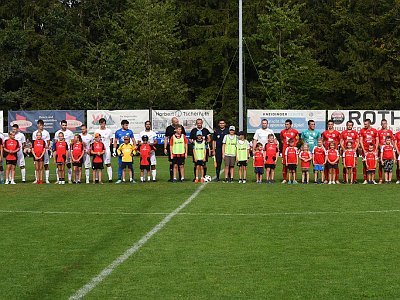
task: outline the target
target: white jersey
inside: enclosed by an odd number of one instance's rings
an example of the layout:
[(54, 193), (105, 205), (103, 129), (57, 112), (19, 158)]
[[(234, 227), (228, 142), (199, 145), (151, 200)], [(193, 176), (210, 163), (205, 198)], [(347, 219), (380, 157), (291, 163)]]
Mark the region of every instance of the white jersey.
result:
[(155, 139), (156, 141), (157, 133), (151, 130), (149, 131), (144, 131), (146, 130), (142, 131), (141, 131), (139, 135), (140, 137), (140, 141), (143, 142), (142, 139), (143, 136), (146, 135), (147, 135), (149, 139), (148, 140), (149, 144), (154, 144)]
[(263, 147), (265, 146), (265, 145), (268, 141), (268, 135), (273, 134), (274, 134), (273, 130), (268, 128), (266, 129), (258, 128), (260, 129), (257, 129), (254, 135), (253, 140), (255, 140), (258, 142), (262, 143)]
[(101, 136), (101, 140), (103, 143), (106, 149), (109, 149), (111, 144), (111, 140), (112, 140), (114, 135), (113, 134), (111, 130), (112, 129), (106, 128), (103, 130), (99, 128), (100, 129), (96, 129), (95, 133), (99, 133)]
[(17, 132), (19, 133), (15, 134), (15, 139), (19, 142), (20, 150), (21, 151), (22, 151), (23, 143), (27, 142), (26, 141), (25, 135), (21, 132)]
[[(46, 143), (47, 146), (47, 142), (51, 139), (50, 134), (47, 130), (42, 130), (42, 141), (43, 139)], [(37, 139), (36, 136), (38, 132), (38, 130), (37, 130), (35, 131), (34, 131), (32, 135), (32, 139), (33, 141)]]
[(89, 151), (90, 149), (90, 147), (93, 141), (93, 139), (92, 135), (88, 134), (84, 135), (81, 133), (80, 135), (82, 139), (82, 140), (85, 144), (86, 147), (86, 151)]
[(67, 129), (65, 130), (67, 131), (62, 131), (61, 129), (59, 130), (55, 133), (55, 139), (58, 140), (58, 135), (61, 131), (64, 135), (64, 137), (66, 144), (67, 142), (68, 146), (70, 146), (72, 139), (73, 141), (74, 136), (73, 132), (71, 130)]

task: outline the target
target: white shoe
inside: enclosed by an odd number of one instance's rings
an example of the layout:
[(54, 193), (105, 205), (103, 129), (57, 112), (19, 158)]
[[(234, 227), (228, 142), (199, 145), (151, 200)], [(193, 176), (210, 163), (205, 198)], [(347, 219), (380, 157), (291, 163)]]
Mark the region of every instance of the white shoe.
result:
[(367, 180), (364, 180), (363, 184), (367, 184), (368, 183)]
[(31, 183), (33, 184), (37, 184), (37, 180), (36, 180)]
[(60, 181), (57, 180), (54, 184), (61, 184)]
[(9, 183), (14, 185), (17, 184), (13, 181), (12, 181)]
[(90, 181), (86, 181), (86, 184), (90, 184)]
[(332, 184), (332, 181), (329, 181), (328, 184)]
[(400, 184), (400, 180), (399, 180), (395, 182), (397, 183), (395, 184)]
[(9, 184), (9, 181), (7, 180), (6, 179), (5, 184)]
[(287, 182), (288, 181), (284, 180), (283, 179), (282, 184), (286, 184)]
[[(72, 184), (72, 180), (69, 180), (68, 183), (71, 184)], [(64, 183), (65, 183), (65, 182), (64, 181)]]
[(340, 182), (338, 181), (336, 181), (335, 184), (340, 184)]
[(377, 184), (378, 183), (374, 180), (373, 179), (373, 184)]
[(48, 180), (46, 180), (46, 184), (50, 184), (50, 181)]
[(332, 181), (332, 184), (336, 184), (336, 182), (334, 181)]

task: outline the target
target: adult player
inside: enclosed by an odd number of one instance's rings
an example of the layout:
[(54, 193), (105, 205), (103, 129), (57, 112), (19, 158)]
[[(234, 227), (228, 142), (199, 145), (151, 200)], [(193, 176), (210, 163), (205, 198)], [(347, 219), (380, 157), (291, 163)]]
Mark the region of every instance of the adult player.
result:
[[(352, 148), (357, 151), (359, 144), (359, 135), (357, 131), (353, 129), (354, 124), (353, 121), (347, 121), (346, 124), (346, 129), (342, 131), (340, 138), (340, 145), (342, 150), (346, 149), (346, 145), (348, 141), (352, 143)], [(357, 159), (356, 161), (356, 166), (353, 170), (353, 183), (357, 183)], [(347, 182), (346, 173), (346, 169), (347, 168), (343, 167), (343, 178), (344, 182)]]
[(19, 130), (19, 128), (18, 124), (14, 124), (12, 127), (12, 131), (14, 132), (15, 136), (15, 140), (17, 140), (19, 144), (19, 150), (17, 153), (17, 166), (19, 166), (21, 171), (22, 183), (25, 183), (26, 181), (25, 159), (23, 151), (26, 141), (25, 135)]
[[(203, 178), (207, 173), (207, 168), (206, 164), (208, 161), (209, 154), (211, 141), (211, 134), (209, 130), (207, 128), (203, 127), (203, 120), (199, 117), (196, 121), (196, 127), (191, 130), (190, 135), (190, 143), (194, 143), (197, 138), (197, 132), (200, 131), (202, 132), (203, 140), (205, 141), (206, 147), (206, 154), (204, 162), (204, 171)], [(194, 171), (194, 177), (193, 182), (196, 178), (196, 170), (197, 166), (195, 164), (194, 157), (193, 155)]]
[[(133, 131), (129, 129), (129, 121), (127, 120), (122, 120), (121, 123), (121, 128), (116, 131), (115, 134), (113, 152), (113, 156), (116, 156), (116, 151), (119, 147), (120, 145), (124, 143), (124, 137), (127, 136), (131, 139), (132, 143), (133, 146), (136, 147), (136, 142), (135, 140)], [(118, 179), (116, 183), (118, 184), (122, 182), (122, 157), (118, 155)]]
[[(334, 124), (333, 120), (328, 120), (327, 125), (327, 130), (326, 130), (322, 133), (323, 145), (326, 150), (328, 152), (330, 143), (333, 142), (335, 143), (335, 149), (338, 150), (340, 143), (340, 132), (334, 129)], [(335, 180), (336, 184), (339, 184), (339, 168), (335, 168)], [(329, 178), (328, 177), (328, 168), (326, 167), (324, 171), (325, 173), (325, 179)]]
[[(40, 119), (37, 122), (37, 127), (38, 129), (33, 132), (32, 137), (33, 141), (35, 141), (37, 137), (37, 132), (41, 132), (42, 136), (42, 140), (44, 140), (46, 144), (46, 149), (45, 153), (43, 157), (43, 160), (45, 172), (45, 180), (46, 184), (49, 184), (49, 176), (50, 172), (49, 167), (49, 152), (51, 139), (50, 134), (45, 128), (44, 130), (44, 121)], [(37, 178), (35, 178), (34, 184), (38, 183), (37, 182)]]
[(93, 142), (93, 137), (92, 135), (88, 133), (87, 126), (86, 124), (82, 124), (81, 127), (81, 132), (80, 136), (81, 136), (85, 151), (82, 158), (83, 158), (83, 163), (85, 170), (85, 174), (86, 184), (90, 184), (90, 177), (91, 159), (91, 155), (90, 157), (91, 151), (91, 145)]
[[(152, 124), (149, 120), (145, 122), (145, 130), (141, 131), (139, 134), (140, 138), (139, 143), (142, 144), (143, 140), (143, 136), (147, 136), (148, 142), (151, 146), (155, 146), (157, 143), (157, 134), (156, 132), (152, 130)], [(154, 150), (150, 150), (150, 160), (152, 180), (154, 182), (156, 182), (156, 166), (157, 162), (156, 158), (156, 154)]]
[(300, 139), (301, 137), (302, 144), (308, 144), (309, 146), (310, 152), (313, 152), (314, 147), (317, 145), (317, 142), (320, 137), (321, 139), (321, 134), (319, 131), (315, 130), (315, 121), (313, 120), (309, 120), (308, 123), (308, 129), (302, 131), (301, 135)]
[[(387, 120), (382, 118), (381, 123), (381, 128), (378, 132), (379, 145), (378, 148), (378, 157), (380, 157), (381, 148), (386, 142), (386, 138), (390, 136), (392, 143), (395, 143), (395, 138), (393, 132), (393, 131), (388, 128)], [(379, 184), (382, 184), (382, 177), (383, 165), (381, 164), (381, 160), (379, 159), (378, 173), (379, 177)]]
[[(69, 149), (67, 153), (66, 165), (68, 169), (68, 183), (72, 185), (72, 171), (71, 166), (72, 168), (71, 161), (71, 157), (70, 148), (71, 142), (74, 138), (74, 135), (72, 131), (67, 128), (67, 121), (63, 119), (60, 123), (61, 127), (55, 134), (55, 139), (57, 142), (60, 131), (62, 134), (63, 132), (65, 142), (67, 143)], [(58, 175), (57, 176), (57, 180), (56, 184), (58, 184)], [(57, 169), (57, 174), (58, 174), (58, 170)]]
[[(296, 145), (299, 138), (299, 132), (295, 129), (292, 126), (292, 120), (288, 119), (285, 122), (285, 127), (280, 133), (281, 142), (283, 146), (282, 151), (281, 153), (284, 154), (286, 150), (287, 147), (289, 146), (288, 141), (291, 139), (295, 140), (295, 145)], [(282, 183), (286, 183), (287, 181), (287, 168), (286, 164), (285, 155), (282, 155), (282, 167), (283, 179)]]
[(106, 127), (106, 120), (102, 117), (99, 121), (99, 128), (95, 130), (95, 133), (99, 133), (101, 137), (101, 141), (104, 145), (105, 149), (105, 153), (103, 155), (103, 161), (106, 166), (107, 170), (108, 179), (111, 184), (113, 175), (112, 177), (111, 155), (111, 151), (110, 147), (114, 140), (112, 130)]
[(211, 155), (214, 156), (216, 172), (216, 181), (220, 181), (219, 180), (221, 169), (223, 159), (222, 154), (223, 142), (225, 135), (229, 134), (229, 131), (227, 127), (226, 128), (226, 123), (224, 119), (220, 119), (218, 122), (218, 126), (217, 127), (214, 131), (212, 141), (213, 139), (213, 146), (211, 151)]
[[(374, 152), (376, 152), (378, 147), (379, 141), (378, 133), (376, 129), (371, 127), (371, 120), (369, 119), (365, 119), (364, 122), (364, 128), (361, 129), (359, 133), (360, 137), (360, 142), (362, 149), (363, 153), (363, 157), (368, 151), (368, 145), (373, 143), (374, 147)], [(363, 170), (364, 180), (363, 184), (367, 184), (367, 177), (366, 170), (367, 172), (365, 161), (363, 164)]]
[[(181, 126), (183, 135), (186, 136), (186, 134), (185, 130), (183, 126), (179, 124), (179, 122), (178, 118), (174, 117), (171, 120), (171, 125), (168, 126), (165, 131), (164, 144), (164, 154), (168, 156), (169, 164), (170, 177), (169, 182), (173, 182), (173, 161), (170, 154), (170, 150), (169, 143), (171, 138), (175, 133), (176, 128), (180, 126)], [(180, 170), (178, 167), (178, 171)]]
[[(258, 142), (262, 144), (263, 148), (263, 150), (265, 145), (268, 141), (268, 137), (270, 134), (274, 134), (273, 130), (269, 128), (268, 127), (268, 121), (267, 119), (263, 119), (261, 122), (261, 128), (258, 128), (255, 132), (253, 139), (253, 149), (255, 149)], [(276, 137), (275, 140), (276, 142)]]

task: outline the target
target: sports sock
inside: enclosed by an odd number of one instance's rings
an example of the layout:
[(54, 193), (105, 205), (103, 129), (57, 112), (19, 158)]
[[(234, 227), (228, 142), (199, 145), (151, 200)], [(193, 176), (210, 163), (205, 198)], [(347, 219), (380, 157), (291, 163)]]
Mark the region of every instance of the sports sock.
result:
[(49, 180), (50, 170), (45, 170), (45, 178), (46, 182)]
[(196, 176), (196, 165), (194, 165), (193, 171), (195, 178)]
[(207, 173), (207, 168), (208, 167), (204, 166), (204, 171), (203, 178)]
[(286, 182), (287, 178), (287, 168), (284, 164), (282, 171), (283, 171), (283, 178)]
[(21, 169), (22, 182), (23, 181), (27, 180), (26, 179), (26, 169), (25, 168)]
[(112, 168), (110, 165), (108, 168), (107, 166), (107, 172), (109, 181), (110, 180), (112, 180)]
[(85, 169), (85, 172), (86, 182), (89, 182), (90, 180), (90, 170), (89, 169)]
[(58, 173), (58, 169), (56, 169), (56, 174), (57, 182), (61, 180), (60, 179)]
[(149, 176), (147, 176), (147, 181), (150, 181), (151, 179), (151, 177)]
[(72, 179), (72, 170), (70, 167), (68, 170), (68, 181), (71, 181)]
[(335, 181), (338, 181), (339, 179), (339, 168), (335, 169)]
[(142, 176), (140, 176), (140, 181), (143, 182), (144, 181), (144, 177)]
[(382, 167), (380, 163), (378, 166), (378, 169), (379, 181), (382, 181)]
[(151, 171), (152, 175), (152, 179), (155, 180), (156, 180), (156, 172), (158, 171), (155, 170), (153, 170)]
[(0, 181), (3, 181), (4, 179), (4, 171), (0, 171)]
[(356, 181), (357, 179), (357, 170), (355, 167), (353, 170), (353, 181)]
[[(170, 174), (170, 179), (174, 178), (173, 177), (173, 166), (174, 165), (170, 164), (170, 170), (169, 168)], [(175, 177), (174, 179), (176, 179)]]
[(364, 165), (363, 168), (363, 172), (364, 182), (367, 178), (366, 172), (366, 168)]

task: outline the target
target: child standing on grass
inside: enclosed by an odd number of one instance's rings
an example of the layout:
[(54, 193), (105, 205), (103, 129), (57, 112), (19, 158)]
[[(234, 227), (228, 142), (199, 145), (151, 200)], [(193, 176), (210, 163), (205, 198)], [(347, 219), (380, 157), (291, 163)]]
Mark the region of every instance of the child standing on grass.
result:
[[(151, 155), (152, 151), (156, 151), (156, 149), (154, 145), (153, 144), (149, 144), (149, 136), (145, 135), (143, 135), (141, 139), (142, 142), (139, 147), (140, 159), (140, 182), (144, 182), (145, 174), (145, 170), (147, 173), (147, 181), (150, 182), (151, 178), (150, 179), (151, 159)], [(155, 181), (155, 176), (153, 172), (153, 181)]]
[(81, 182), (82, 171), (83, 157), (85, 153), (85, 147), (83, 143), (81, 135), (77, 134), (75, 134), (71, 146), (71, 151), (73, 170), (72, 179), (73, 183), (78, 184), (82, 183)]
[[(177, 183), (177, 175), (180, 174), (181, 176), (181, 182), (184, 182), (184, 169), (185, 159), (187, 158), (188, 150), (188, 141), (185, 135), (182, 134), (183, 128), (180, 124), (175, 130), (175, 134), (170, 138), (170, 157), (172, 161), (173, 167), (173, 183)], [(178, 168), (179, 170), (181, 172), (178, 172)]]
[(301, 161), (302, 177), (301, 182), (304, 184), (308, 184), (309, 182), (309, 173), (312, 157), (312, 155), (310, 151), (309, 150), (309, 146), (308, 144), (304, 144), (301, 148), (301, 150), (299, 154), (299, 157)]
[(323, 142), (322, 138), (319, 138), (317, 142), (317, 146), (313, 148), (312, 155), (313, 159), (314, 171), (314, 181), (316, 184), (320, 184), (324, 182), (324, 167), (326, 163), (327, 159), (326, 152), (325, 148), (323, 146)]
[(329, 149), (327, 152), (327, 165), (329, 173), (328, 177), (328, 184), (336, 184), (336, 171), (338, 168), (338, 163), (340, 155), (339, 154), (338, 149), (337, 151), (335, 142), (330, 142), (329, 145)]
[(264, 166), (266, 171), (266, 182), (267, 184), (271, 183), (275, 183), (274, 178), (275, 169), (277, 161), (277, 158), (279, 154), (279, 149), (277, 144), (275, 140), (275, 136), (273, 134), (269, 134), (268, 137), (268, 141), (265, 145), (264, 148), (265, 158), (265, 162)]
[(202, 182), (204, 182), (204, 169), (206, 154), (206, 144), (201, 130), (196, 131), (196, 138), (193, 142), (193, 160), (196, 167), (195, 174), (195, 183)]
[(365, 162), (367, 178), (367, 183), (370, 184), (376, 184), (375, 179), (375, 175), (377, 160), (378, 159), (377, 155), (375, 151), (375, 145), (371, 143), (369, 144), (368, 145), (368, 152), (365, 153), (363, 160)]
[(134, 174), (133, 165), (133, 157), (135, 153), (135, 146), (130, 143), (130, 138), (129, 136), (125, 136), (122, 143), (117, 150), (117, 154), (121, 157), (122, 165), (121, 163), (122, 171), (122, 182), (125, 183), (126, 181), (126, 168), (128, 168), (129, 172), (129, 180), (131, 183), (135, 183), (133, 178)]
[(387, 136), (385, 140), (385, 144), (381, 147), (380, 161), (384, 171), (385, 177), (385, 183), (387, 184), (391, 183), (392, 179), (392, 172), (393, 166), (395, 159), (395, 149), (392, 143), (391, 137)]
[(65, 166), (67, 158), (68, 152), (68, 145), (65, 140), (64, 138), (64, 134), (63, 132), (59, 132), (58, 136), (58, 140), (54, 143), (54, 161), (57, 166), (58, 182), (58, 184), (62, 184), (61, 185), (65, 184)]
[(35, 169), (36, 183), (39, 184), (43, 184), (43, 175), (44, 159), (44, 155), (46, 151), (46, 143), (42, 138), (42, 134), (39, 130), (36, 135), (36, 139), (33, 142), (32, 152), (34, 159), (35, 165)]
[(15, 179), (15, 169), (17, 162), (17, 154), (20, 149), (20, 147), (19, 143), (15, 138), (15, 133), (10, 131), (9, 135), (9, 139), (5, 140), (4, 145), (4, 151), (7, 155), (6, 156), (6, 179), (5, 184), (15, 184), (14, 177)]
[(0, 184), (3, 184), (4, 182), (4, 178), (3, 161), (3, 150), (4, 136), (3, 136), (0, 131)]
[(237, 142), (237, 153), (236, 158), (237, 164), (239, 168), (239, 183), (246, 183), (247, 173), (247, 165), (250, 154), (250, 149), (249, 142), (245, 139), (245, 135), (244, 131), (240, 131), (242, 132), (239, 132), (239, 139)]
[(256, 175), (256, 182), (261, 184), (262, 182), (262, 178), (264, 171), (264, 159), (265, 161), (264, 155), (262, 149), (263, 148), (262, 143), (257, 143), (253, 153), (253, 163), (254, 171)]
[(235, 127), (230, 125), (229, 130), (229, 134), (225, 135), (223, 141), (222, 152), (222, 156), (224, 160), (225, 168), (224, 166), (225, 179), (225, 183), (229, 182), (233, 183), (234, 171), (234, 166), (236, 161), (237, 145), (237, 137), (235, 133)]
[(349, 140), (346, 144), (346, 148), (344, 152), (343, 153), (343, 164), (345, 172), (345, 176), (344, 176), (346, 180), (345, 183), (349, 183), (351, 184), (355, 181), (354, 174), (354, 169), (356, 165), (357, 154), (355, 149), (353, 149), (353, 143)]
[(296, 177), (296, 173), (298, 161), (298, 150), (294, 143), (295, 143), (295, 139), (289, 139), (288, 144), (288, 146), (285, 151), (285, 156), (286, 166), (289, 172), (288, 180), (288, 184), (297, 184)]
[(101, 134), (99, 133), (95, 133), (94, 137), (94, 141), (91, 146), (90, 151), (91, 154), (93, 158), (92, 162), (93, 176), (93, 184), (99, 183), (102, 184), (102, 171), (104, 168), (103, 164), (104, 160), (103, 155), (105, 152), (105, 147), (101, 140)]

